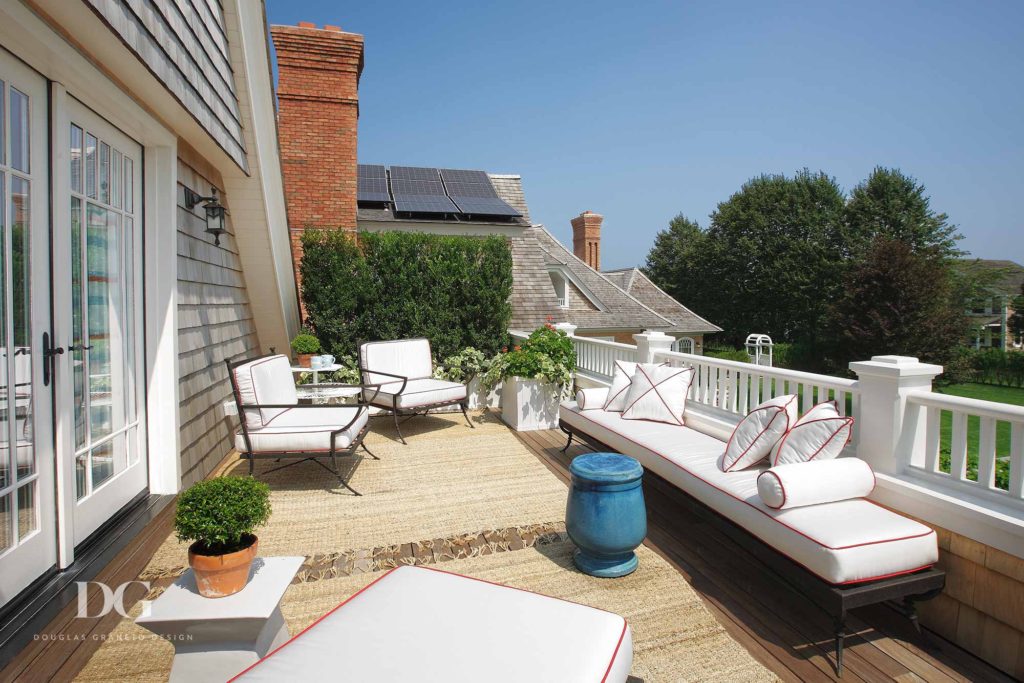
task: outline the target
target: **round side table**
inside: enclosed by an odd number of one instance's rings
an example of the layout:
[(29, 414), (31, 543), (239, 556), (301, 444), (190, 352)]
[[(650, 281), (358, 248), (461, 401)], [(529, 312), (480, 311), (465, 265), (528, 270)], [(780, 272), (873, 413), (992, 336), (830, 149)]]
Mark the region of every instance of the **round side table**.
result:
[(634, 551), (644, 540), (647, 530), (646, 512), (642, 487), (643, 467), (634, 458), (614, 453), (592, 453), (576, 457), (570, 465), (571, 483), (566, 512), (566, 522), (568, 534), (577, 547), (574, 557), (575, 564), (583, 572), (594, 576), (611, 578), (627, 575), (636, 570), (639, 562)]

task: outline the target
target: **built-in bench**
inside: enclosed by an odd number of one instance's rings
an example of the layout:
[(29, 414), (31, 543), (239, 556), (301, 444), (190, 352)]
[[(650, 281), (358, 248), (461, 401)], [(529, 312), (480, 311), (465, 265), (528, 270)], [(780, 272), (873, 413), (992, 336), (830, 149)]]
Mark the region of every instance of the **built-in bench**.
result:
[(758, 496), (756, 480), (768, 464), (726, 473), (718, 467), (728, 431), (720, 416), (701, 415), (701, 407), (687, 407), (686, 427), (644, 420), (624, 420), (621, 413), (581, 407), (573, 400), (560, 407), (560, 427), (569, 437), (566, 449), (575, 436), (596, 448), (627, 454), (683, 492), (690, 504), (835, 619), (836, 671), (841, 674), (846, 616), (851, 608), (895, 600), (919, 630), (914, 603), (937, 595), (945, 584), (945, 573), (933, 567), (939, 556), (935, 530), (863, 498), (778, 510), (767, 507)]

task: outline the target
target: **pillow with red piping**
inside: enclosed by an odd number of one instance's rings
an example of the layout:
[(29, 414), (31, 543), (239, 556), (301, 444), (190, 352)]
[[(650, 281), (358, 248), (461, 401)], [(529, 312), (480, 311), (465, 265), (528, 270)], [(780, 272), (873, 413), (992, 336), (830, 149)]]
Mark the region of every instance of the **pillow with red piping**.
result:
[(797, 422), (798, 406), (797, 395), (783, 395), (763, 402), (749, 411), (736, 427), (731, 435), (724, 453), (718, 464), (723, 473), (744, 469), (764, 459), (792, 426)]
[(624, 410), (632, 379), (636, 371), (637, 363), (619, 360), (615, 360), (612, 382), (603, 406), (604, 411), (620, 412)]
[(757, 479), (758, 494), (765, 505), (773, 509), (784, 509), (866, 497), (871, 493), (875, 486), (875, 476), (869, 464), (857, 458), (843, 457), (830, 460), (820, 460), (782, 465), (763, 471)]
[(682, 368), (663, 365), (639, 364), (633, 376), (622, 415), (622, 419), (648, 420), (683, 426), (686, 399), (694, 373), (693, 367)]
[(816, 405), (812, 408), (792, 426), (774, 448), (770, 458), (772, 466), (836, 458), (851, 440), (854, 418), (840, 415), (836, 401), (830, 400)]

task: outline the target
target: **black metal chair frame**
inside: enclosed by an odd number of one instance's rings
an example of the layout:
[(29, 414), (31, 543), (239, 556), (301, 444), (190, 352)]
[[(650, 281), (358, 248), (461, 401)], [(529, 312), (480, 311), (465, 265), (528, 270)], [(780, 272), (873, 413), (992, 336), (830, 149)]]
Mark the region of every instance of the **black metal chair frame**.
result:
[[(942, 592), (945, 585), (945, 571), (932, 568), (888, 578), (850, 585), (834, 585), (819, 577), (759, 539), (742, 527), (667, 481), (667, 483), (684, 496), (684, 502), (691, 510), (713, 524), (740, 546), (747, 550), (773, 570), (783, 581), (805, 596), (833, 619), (837, 675), (843, 676), (843, 653), (848, 611), (854, 608), (888, 602), (894, 603), (897, 609), (909, 618), (917, 633), (923, 637), (916, 610), (916, 603), (932, 599)], [(568, 436), (568, 442), (561, 452), (566, 452), (575, 437), (598, 450), (616, 451), (580, 429), (560, 419), (558, 428)]]
[[(347, 447), (338, 449), (335, 440), (355, 424), (364, 412), (368, 412), (370, 404), (361, 400), (341, 406), (322, 404), (243, 404), (235, 377), (234, 371), (237, 367), (278, 354), (265, 354), (237, 361), (225, 360), (230, 380), (246, 450), (240, 453), (240, 457), (249, 461), (249, 475), (254, 476), (255, 459), (273, 459), (277, 461), (287, 458), (298, 458), (291, 462), (267, 470), (264, 474), (307, 461), (313, 461), (336, 476), (344, 487), (357, 496), (362, 495), (351, 487), (341, 474), (338, 465), (338, 456), (353, 456), (360, 447), (375, 460), (380, 459), (365, 446), (363, 441), (368, 431), (368, 423), (356, 434)], [(329, 452), (277, 451), (253, 451), (245, 411), (268, 409), (304, 409), (336, 408), (339, 407), (356, 407), (355, 416), (345, 425), (331, 432)], [(361, 389), (359, 395), (363, 396), (363, 390), (376, 387), (379, 391), (379, 385), (336, 385)], [(333, 467), (329, 467), (319, 460), (323, 457), (330, 457)]]
[[(410, 378), (392, 373), (367, 368), (362, 365), (362, 349), (363, 343), (359, 344), (360, 353), (360, 364), (359, 369), (364, 382), (369, 375), (381, 375), (403, 381), (399, 391), (395, 393), (382, 392), (394, 397), (391, 405), (383, 404), (374, 400), (380, 392), (379, 388), (382, 384), (367, 384), (363, 386), (377, 386), (378, 390), (368, 401), (369, 405), (391, 413), (396, 431), (402, 444), (408, 445), (400, 429), (399, 417), (404, 417), (402, 423), (419, 415), (427, 415), (431, 410), (452, 405), (459, 405), (462, 413), (470, 428), (475, 428), (467, 414), (468, 404), (468, 392), (466, 398), (421, 405), (411, 409), (404, 409), (397, 407), (398, 397), (402, 395)], [(397, 341), (415, 341), (424, 338), (413, 338), (406, 340), (394, 340)]]

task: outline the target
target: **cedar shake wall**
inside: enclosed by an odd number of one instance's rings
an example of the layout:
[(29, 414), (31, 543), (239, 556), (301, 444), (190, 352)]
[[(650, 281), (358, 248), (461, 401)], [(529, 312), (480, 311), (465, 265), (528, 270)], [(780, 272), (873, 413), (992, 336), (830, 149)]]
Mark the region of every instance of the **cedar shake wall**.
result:
[[(205, 477), (233, 449), (233, 438), (237, 425), (236, 418), (223, 416), (222, 403), (231, 399), (230, 384), (224, 360), (258, 355), (260, 348), (230, 217), (226, 222), (227, 232), (221, 236), (220, 247), (214, 245), (214, 238), (206, 233), (205, 212), (201, 206), (189, 211), (185, 203), (185, 187), (205, 196), (209, 195), (211, 186), (221, 186), (212, 170), (198, 171), (193, 167), (203, 165), (199, 159), (178, 160), (177, 203), (179, 391), (182, 488), (187, 487)], [(222, 202), (231, 210), (230, 197), (222, 196)]]
[(278, 68), (278, 130), (292, 254), (298, 276), (301, 257), (301, 234), (306, 228), (356, 230), (358, 85), (363, 65), (363, 37), (331, 26), (320, 29), (303, 21), (298, 27), (276, 25), (271, 27), (271, 34), (276, 51)]

